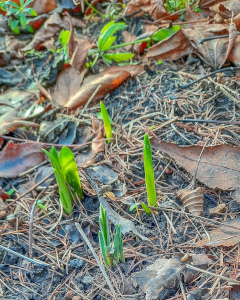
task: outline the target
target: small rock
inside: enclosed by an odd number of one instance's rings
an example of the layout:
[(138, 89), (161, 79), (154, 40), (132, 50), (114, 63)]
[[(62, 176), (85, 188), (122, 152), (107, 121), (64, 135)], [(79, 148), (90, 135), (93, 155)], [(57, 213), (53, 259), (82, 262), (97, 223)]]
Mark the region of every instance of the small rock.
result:
[(70, 266), (76, 268), (81, 268), (84, 264), (85, 262), (82, 260), (77, 258), (70, 261)]
[(85, 284), (91, 284), (94, 280), (95, 279), (91, 276), (84, 276), (81, 280), (82, 283)]

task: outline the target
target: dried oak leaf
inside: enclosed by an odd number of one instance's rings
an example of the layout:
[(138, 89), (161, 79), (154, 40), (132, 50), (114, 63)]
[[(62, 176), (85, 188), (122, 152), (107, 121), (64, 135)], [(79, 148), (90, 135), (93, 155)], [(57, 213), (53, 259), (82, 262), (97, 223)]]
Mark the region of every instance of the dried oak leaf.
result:
[(218, 36), (224, 34), (228, 34), (229, 32), (226, 26), (221, 24), (207, 24), (209, 25), (194, 26), (190, 29), (182, 29), (182, 31), (192, 45), (192, 46), (196, 51), (197, 55), (205, 62), (211, 66), (215, 69), (219, 69), (225, 62), (228, 56), (229, 51), (233, 45), (231, 40), (227, 36), (227, 38), (216, 39), (208, 41), (206, 41), (202, 44), (199, 43), (202, 39), (216, 35)]
[(232, 17), (232, 12), (234, 17), (238, 15), (240, 12), (240, 1), (238, 0), (233, 0), (229, 1), (226, 1), (216, 4), (213, 6), (209, 8), (209, 10), (215, 13), (217, 13), (222, 16), (222, 17), (227, 19)]
[(215, 229), (213, 231), (209, 232), (210, 240), (207, 238), (197, 242), (195, 245), (197, 247), (206, 246), (213, 247), (224, 246), (228, 247), (233, 246), (239, 243), (239, 239), (240, 221), (240, 217), (236, 218), (225, 222), (224, 223)]
[(0, 117), (0, 135), (4, 135), (15, 130), (20, 127), (33, 127), (38, 128), (39, 126), (38, 124), (31, 122), (25, 120), (18, 117), (17, 118), (18, 112), (15, 108), (7, 113), (1, 116)]
[(199, 5), (199, 6), (201, 9), (205, 9), (209, 8), (209, 7), (214, 5), (215, 4), (222, 2), (222, 0), (200, 0)]
[(156, 61), (161, 60), (176, 60), (185, 55), (187, 55), (193, 52), (193, 49), (187, 38), (184, 35), (181, 30), (180, 30), (167, 39), (164, 40), (158, 43), (149, 49), (148, 53), (147, 54), (147, 58), (154, 58)]
[(37, 32), (32, 40), (27, 46), (22, 49), (23, 52), (28, 51), (34, 49), (39, 49), (41, 48), (43, 43), (55, 36), (56, 36), (60, 33), (61, 29), (67, 29), (67, 28), (61, 19), (59, 15), (55, 12), (50, 16), (44, 24)]
[(72, 65), (74, 69), (75, 69), (82, 73), (85, 72), (86, 68), (86, 58), (88, 55), (88, 51), (95, 45), (87, 40), (79, 39), (75, 39), (74, 43), (73, 54), (71, 58), (70, 65)]
[(102, 98), (116, 88), (125, 80), (132, 75), (139, 75), (144, 70), (142, 66), (129, 65), (122, 67), (111, 67), (96, 75), (89, 76), (84, 80), (83, 84), (77, 93), (72, 93), (67, 100), (65, 106), (71, 109), (75, 109), (80, 106), (84, 105), (100, 85), (100, 87), (97, 92), (92, 101), (98, 100), (98, 99)]
[[(197, 173), (196, 178), (207, 186), (214, 189), (219, 188), (223, 190), (236, 189), (240, 187), (240, 148), (223, 144), (218, 146), (210, 147), (206, 147), (204, 150), (200, 160)], [(157, 149), (167, 154), (173, 158), (185, 168), (189, 172), (194, 176), (197, 164), (202, 150), (202, 146), (184, 146), (182, 147), (176, 144), (169, 143), (153, 138), (151, 141), (152, 148)]]
[(40, 149), (44, 146), (41, 144), (30, 143), (28, 142), (20, 144), (15, 144), (11, 140), (4, 149), (0, 153), (0, 177), (10, 178), (19, 176), (20, 174), (44, 161), (44, 152)]

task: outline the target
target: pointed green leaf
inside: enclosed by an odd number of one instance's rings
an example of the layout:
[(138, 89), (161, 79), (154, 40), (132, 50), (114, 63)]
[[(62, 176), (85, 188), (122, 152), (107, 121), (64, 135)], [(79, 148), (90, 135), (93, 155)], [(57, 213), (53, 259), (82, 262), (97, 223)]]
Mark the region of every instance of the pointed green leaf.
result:
[(158, 31), (151, 36), (152, 40), (156, 42), (158, 42), (164, 40), (168, 38), (180, 30), (180, 26), (179, 25), (175, 25), (170, 28), (165, 28)]
[(25, 27), (27, 21), (25, 13), (22, 11), (20, 17), (20, 23), (22, 27)]
[(151, 212), (147, 205), (145, 203), (141, 203), (142, 207), (147, 214), (150, 215), (151, 215)]
[(109, 120), (109, 116), (105, 106), (103, 102), (101, 100), (100, 105), (101, 111), (103, 119), (105, 129), (106, 133), (107, 143), (111, 143), (112, 141), (112, 137), (113, 139), (111, 124)]
[(157, 196), (156, 191), (154, 174), (152, 158), (152, 154), (150, 142), (147, 133), (144, 138), (144, 161), (145, 179), (146, 187), (147, 191), (148, 199), (149, 206), (157, 206)]
[(130, 53), (113, 53), (109, 54), (105, 54), (102, 56), (106, 59), (110, 60), (112, 62), (113, 59), (114, 61), (119, 62), (129, 60), (134, 57), (134, 54)]
[(31, 8), (26, 8), (24, 11), (30, 15), (33, 16), (37, 16), (37, 15), (36, 11)]
[(82, 191), (80, 179), (77, 167), (74, 156), (72, 152), (69, 148), (65, 147), (63, 147), (60, 152), (59, 159), (62, 172), (64, 178), (73, 189), (72, 195), (76, 198), (76, 194), (80, 200), (83, 200), (83, 191)]

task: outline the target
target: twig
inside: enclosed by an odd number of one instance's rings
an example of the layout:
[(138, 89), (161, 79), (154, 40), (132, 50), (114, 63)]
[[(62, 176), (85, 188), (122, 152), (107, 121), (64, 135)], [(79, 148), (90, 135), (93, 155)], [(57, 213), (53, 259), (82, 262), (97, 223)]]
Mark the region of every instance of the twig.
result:
[(24, 259), (34, 264), (41, 266), (50, 267), (52, 268), (53, 266), (49, 264), (36, 260), (34, 260), (18, 253), (19, 252), (16, 252), (1, 245), (0, 244), (0, 248), (7, 251), (8, 252), (14, 255)]
[(81, 228), (82, 227), (78, 224), (80, 223), (75, 222), (75, 225), (77, 229), (85, 241), (92, 253), (98, 264), (100, 269), (103, 274), (110, 289), (112, 293), (113, 297), (113, 298), (117, 300), (117, 296), (112, 285), (110, 280), (107, 274), (98, 257), (95, 251), (92, 246), (87, 237)]
[(220, 69), (206, 75), (186, 85), (183, 85), (178, 88), (183, 89), (187, 88), (192, 85), (201, 81), (202, 80), (206, 79), (208, 77), (212, 76), (217, 73), (230, 71), (233, 72), (238, 69), (240, 69), (240, 67), (230, 67), (228, 68)]
[(224, 276), (220, 275), (204, 270), (200, 268), (195, 267), (191, 265), (187, 264), (186, 267), (193, 270), (207, 274), (211, 276), (217, 277), (228, 282), (236, 285), (240, 285), (240, 281), (234, 280), (235, 279), (230, 279)]
[[(225, 34), (225, 35), (218, 36), (214, 36), (201, 39), (199, 42), (199, 44), (202, 44), (206, 41), (217, 39), (222, 38), (229, 37), (229, 34)], [(237, 34), (240, 35), (239, 31)]]

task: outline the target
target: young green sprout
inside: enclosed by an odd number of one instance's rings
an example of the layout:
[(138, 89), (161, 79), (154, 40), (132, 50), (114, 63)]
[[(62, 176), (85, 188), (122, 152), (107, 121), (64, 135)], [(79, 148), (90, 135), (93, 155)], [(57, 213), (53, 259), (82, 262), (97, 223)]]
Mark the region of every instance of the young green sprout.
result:
[(147, 133), (144, 138), (144, 162), (145, 178), (147, 193), (148, 198), (148, 202), (149, 206), (157, 206), (157, 197), (155, 183), (154, 172), (153, 168), (152, 155), (150, 142)]
[[(55, 147), (52, 147), (50, 152), (44, 149), (42, 149), (49, 158), (51, 162), (53, 169), (57, 182), (59, 188), (59, 192), (63, 207), (64, 210), (67, 215), (70, 215), (72, 211), (72, 201), (77, 199), (83, 200), (83, 192), (81, 186), (79, 175), (76, 163), (72, 152), (68, 147), (63, 147), (58, 155), (57, 151), (56, 151)], [(72, 188), (71, 193), (67, 185), (67, 184)]]
[(108, 221), (106, 210), (100, 205), (100, 211), (99, 222), (101, 231), (99, 233), (99, 242), (102, 255), (104, 263), (107, 267), (111, 267), (113, 263), (115, 265), (119, 263), (119, 260), (124, 263), (125, 261), (125, 257), (123, 249), (122, 236), (121, 225), (116, 224), (115, 226), (116, 228), (116, 232), (114, 238), (114, 243), (112, 248), (110, 241), (110, 237)]
[(105, 106), (103, 102), (101, 100), (100, 105), (101, 111), (104, 124), (106, 134), (107, 142), (107, 143), (111, 143), (112, 141), (113, 136), (112, 131), (111, 123), (110, 122), (108, 113)]

